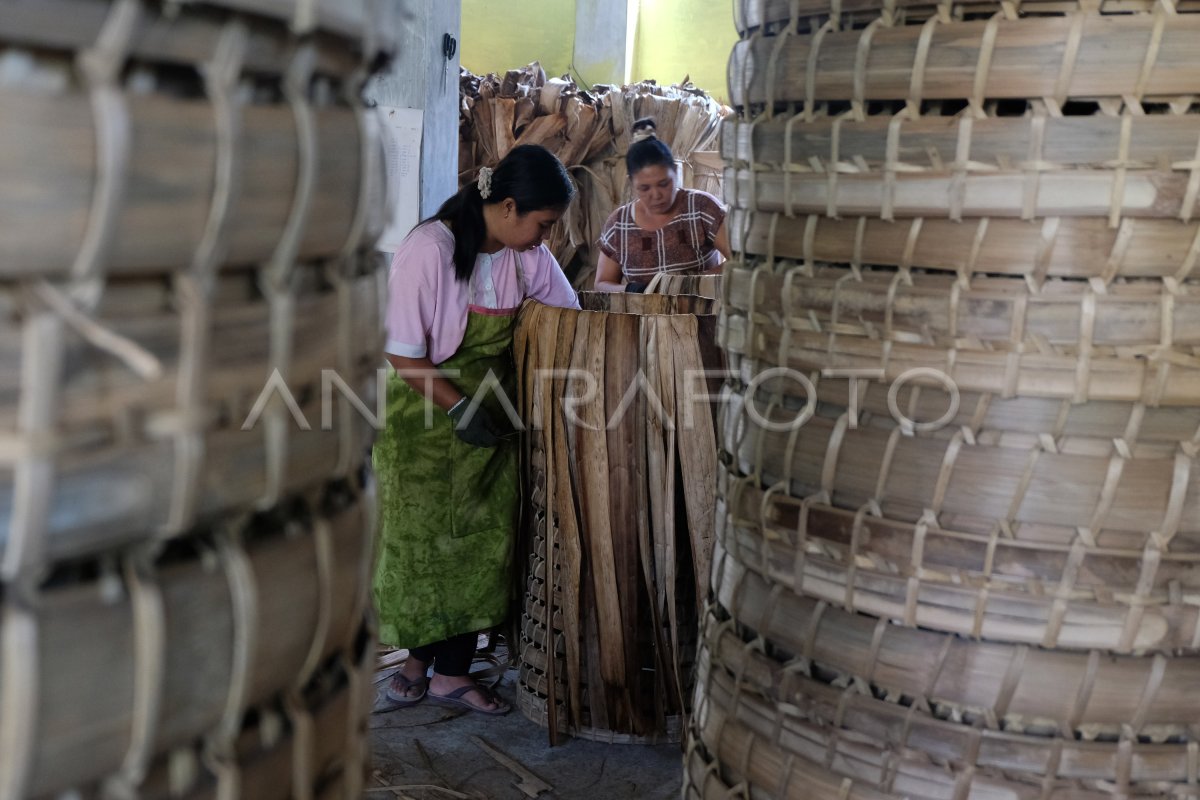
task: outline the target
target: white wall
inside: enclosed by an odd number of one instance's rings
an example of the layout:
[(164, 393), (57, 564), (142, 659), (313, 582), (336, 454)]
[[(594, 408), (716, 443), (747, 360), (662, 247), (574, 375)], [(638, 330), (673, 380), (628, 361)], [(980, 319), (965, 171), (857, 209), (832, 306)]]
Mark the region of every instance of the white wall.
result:
[(459, 40), (461, 24), (461, 0), (390, 0), (398, 6), (399, 26), (397, 54), (388, 70), (372, 79), (366, 88), (366, 98), (379, 105), (423, 109), (424, 117), (421, 158), (421, 219), (430, 216), (444, 200), (457, 191), (458, 145), (458, 91), (459, 51), (449, 63), (442, 55), (443, 34), (449, 33)]

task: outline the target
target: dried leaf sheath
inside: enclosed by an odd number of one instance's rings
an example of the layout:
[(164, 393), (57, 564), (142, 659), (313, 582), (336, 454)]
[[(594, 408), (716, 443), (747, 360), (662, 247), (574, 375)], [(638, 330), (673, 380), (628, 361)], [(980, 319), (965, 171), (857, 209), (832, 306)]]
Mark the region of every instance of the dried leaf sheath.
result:
[[(520, 317), (523, 341), (543, 341), (541, 347), (526, 346), (520, 368), (527, 383), (531, 373), (554, 366), (559, 375), (529, 394), (524, 414), (543, 425), (530, 431), (530, 494), (536, 525), (524, 618), (520, 704), (530, 718), (577, 735), (614, 741), (647, 741), (677, 737), (686, 695), (697, 615), (696, 561), (707, 563), (707, 551), (693, 555), (693, 542), (707, 547), (712, 531), (690, 531), (692, 524), (712, 525), (712, 492), (692, 494), (690, 510), (682, 488), (677, 425), (683, 388), (679, 365), (704, 365), (696, 333), (694, 313), (711, 316), (712, 301), (681, 296), (584, 295), (583, 305), (596, 311), (549, 310), (530, 303)], [(688, 456), (696, 465), (708, 459), (707, 475), (715, 474), (712, 408), (703, 401), (696, 409), (696, 426), (709, 432), (708, 449)], [(550, 349), (543, 343), (552, 336), (557, 344)], [(569, 367), (584, 372), (567, 377)]]

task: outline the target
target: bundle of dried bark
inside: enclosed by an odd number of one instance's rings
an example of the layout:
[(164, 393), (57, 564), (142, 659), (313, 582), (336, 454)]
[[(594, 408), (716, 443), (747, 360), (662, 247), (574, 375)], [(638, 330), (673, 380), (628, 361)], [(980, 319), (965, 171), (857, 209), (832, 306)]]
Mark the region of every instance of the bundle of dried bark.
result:
[(513, 146), (538, 143), (557, 155), (569, 169), (580, 191), (561, 223), (557, 225), (546, 243), (571, 275), (584, 272), (596, 262), (594, 243), (608, 214), (628, 196), (623, 159), (630, 143), (630, 127), (638, 117), (655, 117), (659, 136), (683, 164), (685, 183), (720, 195), (719, 172), (714, 181), (711, 164), (721, 121), (731, 111), (685, 79), (681, 84), (662, 87), (650, 80), (623, 86), (598, 84), (584, 90), (569, 77), (548, 78), (538, 62), (498, 75), (477, 76), (464, 69), (460, 76), (459, 183), (472, 180), (481, 166), (494, 166)]

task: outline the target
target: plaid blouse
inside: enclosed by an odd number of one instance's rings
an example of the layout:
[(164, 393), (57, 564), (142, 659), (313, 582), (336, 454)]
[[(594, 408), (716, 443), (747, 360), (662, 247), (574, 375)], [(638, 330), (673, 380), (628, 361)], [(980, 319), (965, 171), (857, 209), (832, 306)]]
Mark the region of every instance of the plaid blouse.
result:
[(680, 189), (683, 210), (659, 230), (644, 230), (635, 220), (633, 202), (621, 206), (612, 213), (604, 225), (598, 243), (601, 251), (619, 264), (627, 281), (647, 281), (657, 273), (696, 274), (712, 268), (721, 260), (715, 245), (715, 238), (727, 213), (715, 196), (698, 190)]

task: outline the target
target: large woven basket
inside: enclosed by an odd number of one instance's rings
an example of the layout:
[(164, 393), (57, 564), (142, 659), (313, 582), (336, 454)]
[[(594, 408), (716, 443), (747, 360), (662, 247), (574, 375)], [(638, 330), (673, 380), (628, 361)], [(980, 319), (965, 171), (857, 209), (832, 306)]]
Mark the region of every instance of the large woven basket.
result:
[(87, 797), (356, 797), (362, 792), (371, 644), (368, 592), (374, 502), (361, 470), (375, 413), (384, 277), (372, 244), (383, 216), (379, 139), (359, 92), (396, 32), (394, 14), (375, 0), (231, 0), (199, 4), (133, 0), (12, 0), (0, 13), (0, 356), (0, 799), (76, 794)]
[(617, 742), (677, 741), (690, 690), (701, 587), (709, 574), (714, 511), (711, 487), (716, 475), (714, 427), (708, 383), (721, 368), (714, 342), (713, 300), (684, 295), (582, 294), (583, 311), (528, 305), (519, 318), (516, 351), (522, 382), (522, 416), (532, 423), (526, 449), (533, 530), (523, 621), (519, 702), (526, 715), (549, 728), (552, 742), (562, 733)]
[(685, 777), (685, 797), (921, 798), (1176, 796), (1195, 792), (1200, 756), (1190, 688), (1200, 667), (1200, 620), (1193, 598), (1200, 544), (1195, 458), (1200, 451), (1200, 367), (1194, 322), (1200, 122), (1191, 97), (1200, 87), (1195, 5), (1170, 3), (845, 2), (745, 0), (735, 3), (740, 40), (730, 61), (730, 91), (743, 112), (725, 124), (721, 146), (735, 262), (725, 271), (719, 339), (732, 367), (718, 437), (723, 461), (711, 603), (705, 615)]

